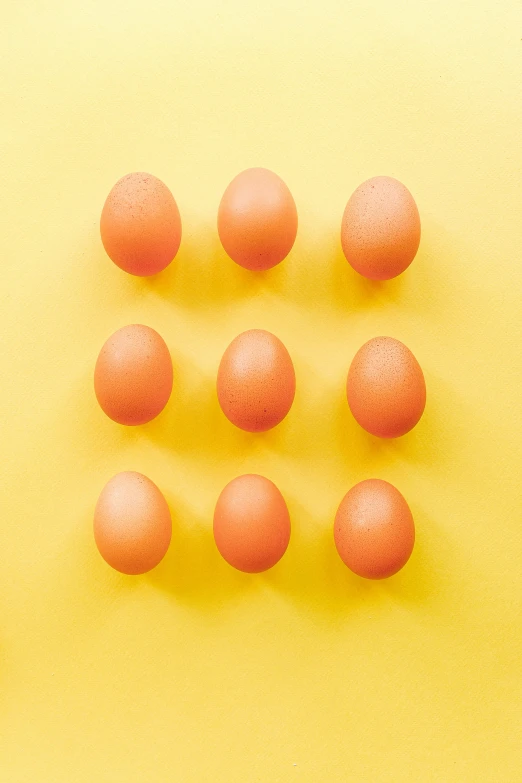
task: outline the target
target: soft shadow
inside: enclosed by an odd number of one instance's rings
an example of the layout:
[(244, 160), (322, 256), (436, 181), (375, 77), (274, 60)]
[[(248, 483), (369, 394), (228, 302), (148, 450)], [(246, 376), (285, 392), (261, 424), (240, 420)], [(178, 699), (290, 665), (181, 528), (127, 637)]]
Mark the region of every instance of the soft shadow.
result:
[[(371, 471), (398, 462), (416, 466), (421, 470), (429, 469), (437, 474), (446, 472), (449, 466), (459, 459), (458, 445), (460, 438), (464, 439), (469, 425), (470, 410), (466, 399), (460, 397), (452, 386), (428, 370), (426, 374), (427, 386), (427, 404), (422, 417), (413, 429), (401, 437), (390, 439), (379, 438), (367, 432), (357, 423), (350, 410), (344, 390), (331, 389), (330, 409), (335, 411), (331, 419), (331, 437), (336, 444), (336, 451), (348, 471), (359, 472), (362, 466)], [(320, 409), (328, 403), (319, 402)], [(480, 427), (478, 419), (475, 426)]]
[(245, 269), (233, 261), (225, 252), (220, 242), (215, 225), (200, 221), (197, 225), (197, 230), (184, 237), (179, 251), (176, 257), (164, 271), (157, 275), (142, 279), (142, 285), (151, 292), (194, 314), (199, 318), (214, 319), (223, 317), (223, 311), (227, 311), (241, 301), (257, 295), (263, 291), (278, 291), (285, 274), (284, 262), (270, 270), (255, 272)]
[(215, 544), (212, 531), (212, 514), (203, 517), (187, 504), (185, 499), (171, 496), (169, 492), (164, 492), (172, 510), (173, 520), (173, 538), (167, 554), (158, 566), (146, 575), (151, 584), (172, 596), (177, 600), (202, 612), (219, 610), (226, 605), (240, 602), (253, 591), (261, 588), (254, 576), (239, 572), (226, 563), (219, 553)]
[[(294, 284), (299, 287), (300, 302), (306, 298), (307, 306), (316, 310), (328, 303), (329, 308), (333, 307), (341, 314), (356, 314), (382, 309), (388, 310), (399, 307), (408, 311), (418, 312), (425, 317), (439, 312), (444, 303), (436, 293), (441, 290), (441, 275), (447, 274), (446, 268), (438, 261), (454, 251), (454, 240), (442, 226), (426, 220), (418, 252), (409, 267), (397, 277), (384, 281), (369, 280), (354, 270), (345, 258), (336, 226), (324, 224), (309, 241), (310, 248), (306, 263), (299, 268), (299, 279)], [(451, 296), (452, 282), (449, 278), (443, 287)]]
[(330, 315), (333, 307), (340, 315), (351, 314), (381, 306), (384, 302), (388, 304), (400, 301), (403, 297), (408, 271), (392, 280), (386, 281), (372, 281), (357, 273), (350, 265), (343, 254), (337, 225), (320, 221), (319, 216), (311, 216), (310, 220), (315, 223), (314, 232), (302, 238), (299, 244), (301, 264), (290, 266), (288, 270), (287, 290), (297, 290), (300, 303), (304, 304), (309, 311), (319, 311), (327, 309)]
[(411, 557), (404, 567), (395, 575), (377, 582), (379, 594), (403, 605), (413, 605), (426, 604), (440, 592), (440, 586), (437, 582), (435, 565), (436, 561), (431, 547), (427, 545), (427, 541), (440, 540), (443, 536), (443, 531), (432, 516), (426, 514), (418, 503), (412, 503), (410, 498), (409, 504), (415, 522), (416, 538), (414, 547)]
[(155, 419), (143, 427), (144, 433), (161, 447), (185, 454), (189, 459), (192, 454), (203, 456), (216, 455), (217, 443), (225, 456), (233, 451), (254, 448), (259, 441), (254, 434), (245, 432), (232, 425), (223, 413), (219, 405), (216, 389), (216, 373), (201, 368), (189, 357), (178, 352), (173, 356), (176, 378), (172, 396), (163, 412)]
[(336, 552), (333, 537), (333, 518), (318, 521), (311, 513), (294, 498), (286, 497), (291, 515), (292, 527), (292, 538), (283, 559), (273, 568), (259, 576), (264, 583), (279, 593), (286, 596), (295, 604), (320, 617), (346, 617), (353, 612), (366, 588), (363, 582), (355, 577), (341, 562)]
[[(261, 575), (262, 581), (276, 591), (287, 596), (292, 602), (328, 622), (334, 622), (372, 604), (391, 601), (407, 606), (427, 603), (438, 590), (433, 578), (433, 559), (426, 544), (424, 531), (427, 525), (434, 526), (417, 505), (412, 506), (417, 529), (417, 539), (411, 558), (400, 572), (384, 580), (370, 580), (357, 576), (344, 565), (336, 550), (333, 537), (333, 522), (336, 510), (332, 508), (328, 519), (321, 520), (321, 525), (294, 499), (290, 499), (289, 506), (292, 511), (292, 539), (286, 554), (277, 566)], [(441, 531), (437, 529), (437, 536), (441, 536)]]
[(339, 244), (331, 252), (329, 265), (331, 277), (331, 300), (340, 310), (344, 310), (348, 307), (352, 313), (380, 307), (386, 302), (386, 305), (395, 304), (403, 299), (406, 285), (408, 270), (401, 275), (391, 280), (383, 281), (378, 281), (367, 279), (353, 269), (346, 259)]

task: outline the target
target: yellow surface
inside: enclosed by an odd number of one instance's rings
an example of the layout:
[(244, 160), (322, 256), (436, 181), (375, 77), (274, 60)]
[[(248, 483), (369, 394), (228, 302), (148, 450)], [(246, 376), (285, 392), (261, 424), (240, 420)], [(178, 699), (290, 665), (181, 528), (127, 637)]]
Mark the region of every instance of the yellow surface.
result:
[[(4, 783), (212, 783), (521, 781), (522, 435), (521, 13), (517, 1), (321, 2), (54, 2), (2, 2), (2, 302), (0, 602), (0, 780)], [(418, 201), (423, 227), (422, 247), (412, 267), (397, 281), (372, 286), (353, 273), (340, 253), (339, 221), (348, 196), (363, 179), (382, 172), (404, 180)], [(105, 196), (118, 177), (132, 170), (149, 170), (169, 184), (181, 209), (184, 235), (178, 260), (155, 280), (134, 279), (110, 264), (99, 241), (98, 220)], [(296, 199), (301, 223), (294, 251), (280, 267), (260, 276), (245, 272), (224, 257), (215, 232), (216, 207), (233, 175), (251, 165), (266, 165), (284, 177)], [(404, 493), (414, 513), (419, 537), (412, 559), (402, 573), (384, 583), (368, 583), (348, 573), (335, 553), (331, 528), (336, 507), (351, 485), (371, 475), (388, 479)], [(416, 430), (397, 442), (380, 442), (361, 431), (349, 414), (343, 388), (350, 360), (363, 341), (381, 333), (397, 337), (410, 346), (424, 368), (428, 390), (427, 412)], [(95, 551), (91, 529), (93, 506), (107, 478), (124, 469), (142, 470), (163, 489), (175, 518), (172, 547), (162, 565), (145, 577), (124, 577), (110, 570)], [(243, 434), (227, 422), (217, 406), (214, 384), (220, 355), (238, 331), (266, 327), (283, 339), (295, 361), (298, 387), (293, 411), (277, 429), (263, 435)], [(172, 350), (176, 386), (167, 410), (148, 426), (128, 430), (109, 421), (96, 405), (91, 380), (97, 352), (110, 332), (132, 321), (158, 328)], [(210, 532), (214, 503), (225, 482), (247, 470), (263, 473), (277, 483), (288, 501), (294, 530), (288, 553), (274, 571), (256, 577), (237, 574), (219, 558)]]

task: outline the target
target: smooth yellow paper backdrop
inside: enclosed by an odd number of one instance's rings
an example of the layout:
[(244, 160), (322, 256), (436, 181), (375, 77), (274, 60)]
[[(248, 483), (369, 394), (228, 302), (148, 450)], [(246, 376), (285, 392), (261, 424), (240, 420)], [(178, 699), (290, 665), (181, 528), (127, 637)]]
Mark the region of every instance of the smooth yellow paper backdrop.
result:
[[(522, 177), (522, 10), (515, 0), (248, 2), (100, 0), (82, 2), (4, 2), (1, 54), (2, 246), (1, 304), (0, 769), (1, 783), (299, 783), (429, 781), (515, 783), (521, 780), (522, 436)], [(110, 263), (99, 240), (98, 221), (104, 199), (117, 178), (132, 170), (148, 170), (165, 181), (176, 197), (184, 223), (181, 251), (169, 269), (151, 280), (130, 277)], [(396, 281), (373, 285), (352, 272), (340, 251), (339, 228), (345, 202), (359, 182), (378, 173), (395, 176), (412, 189), (424, 226), (421, 247), (410, 269)], [(297, 203), (300, 223), (295, 248), (280, 266), (265, 274), (250, 274), (232, 263), (220, 248), (214, 221), (221, 194), (236, 172), (255, 164), (273, 169), (287, 182)], [(331, 525), (339, 501), (354, 482), (373, 476), (390, 480), (404, 493), (416, 518), (417, 544), (407, 568), (389, 581), (372, 583), (349, 574), (334, 550)], [(278, 428), (261, 436), (242, 433), (225, 420), (216, 402), (215, 377), (221, 354), (237, 332), (254, 327), (270, 329), (284, 341), (296, 363), (297, 393), (291, 413)], [(112, 474), (128, 469), (144, 472), (163, 490), (172, 510), (175, 532), (169, 553), (157, 570), (136, 579), (112, 572), (95, 550), (91, 527), (96, 497)], [(382, 333), (401, 339), (412, 349), (425, 371), (429, 403), (416, 430), (396, 442), (382, 442), (363, 433), (349, 413), (344, 388), (349, 363), (362, 342)], [(168, 408), (150, 425), (125, 429), (104, 417), (91, 389), (94, 363), (102, 343), (116, 328), (135, 321), (160, 331), (172, 351), (176, 381)], [(217, 554), (211, 532), (214, 503), (224, 484), (242, 472), (260, 472), (275, 481), (287, 499), (294, 529), (287, 554), (271, 572), (253, 577), (233, 571)]]

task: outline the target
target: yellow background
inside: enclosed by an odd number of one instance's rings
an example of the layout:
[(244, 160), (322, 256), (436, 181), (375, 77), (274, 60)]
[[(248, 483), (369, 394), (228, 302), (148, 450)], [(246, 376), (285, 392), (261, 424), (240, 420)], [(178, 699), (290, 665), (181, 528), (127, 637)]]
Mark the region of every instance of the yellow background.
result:
[[(521, 226), (522, 14), (517, 0), (350, 1), (180, 2), (4, 2), (1, 62), (2, 235), (0, 623), (0, 781), (7, 783), (248, 783), (356, 781), (521, 781), (522, 299)], [(108, 260), (99, 241), (98, 222), (103, 201), (117, 178), (132, 170), (148, 170), (167, 182), (180, 206), (184, 231), (180, 255), (166, 272), (148, 281), (125, 275)], [(340, 253), (339, 228), (345, 201), (362, 180), (377, 173), (395, 175), (413, 191), (422, 217), (423, 237), (416, 261), (400, 279), (376, 286), (355, 275)], [(300, 221), (297, 242), (288, 259), (269, 273), (253, 276), (228, 260), (216, 239), (216, 211), (223, 189), (237, 172), (256, 164), (280, 173), (295, 197)], [(408, 567), (387, 582), (365, 582), (346, 571), (331, 542), (334, 510), (354, 482), (372, 475), (390, 480), (404, 493), (415, 515), (418, 542)], [(91, 528), (94, 503), (108, 477), (125, 468), (145, 472), (163, 489), (174, 515), (174, 539), (165, 561), (151, 574), (134, 578), (111, 572), (95, 550)], [(343, 390), (350, 360), (362, 342), (380, 333), (395, 336), (411, 347), (425, 371), (429, 404), (416, 430), (397, 442), (381, 442), (363, 433), (349, 413)], [(220, 356), (234, 335), (253, 326), (274, 331), (294, 358), (298, 384), (294, 406), (282, 425), (263, 435), (249, 435), (232, 427), (218, 409), (214, 383)], [(99, 410), (92, 389), (93, 364), (104, 340), (117, 328), (133, 321), (149, 324), (164, 336), (173, 354), (176, 385), (169, 405), (157, 420), (140, 428), (120, 428)], [(212, 542), (211, 523), (215, 500), (227, 480), (248, 470), (265, 474), (278, 484), (290, 507), (294, 533), (286, 556), (271, 572), (253, 577), (235, 572), (221, 560)]]

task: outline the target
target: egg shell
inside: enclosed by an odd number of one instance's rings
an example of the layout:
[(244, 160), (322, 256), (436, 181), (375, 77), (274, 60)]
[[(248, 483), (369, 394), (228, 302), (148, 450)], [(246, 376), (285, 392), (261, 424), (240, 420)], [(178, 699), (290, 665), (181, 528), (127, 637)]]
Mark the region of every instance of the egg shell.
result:
[(97, 502), (94, 515), (94, 536), (97, 547), (101, 555), (110, 566), (122, 573), (132, 575), (142, 574), (152, 569), (162, 560), (168, 549), (171, 540), (172, 530), (171, 516), (167, 502), (158, 488), (149, 478), (138, 472), (123, 472), (114, 476), (103, 489)]
[(287, 186), (277, 174), (265, 168), (250, 168), (237, 175), (225, 190), (218, 209), (218, 231), (221, 242), (228, 256), (242, 267), (254, 271), (267, 270), (281, 262), (291, 250), (297, 234), (298, 218), (295, 202)]
[(404, 435), (416, 425), (422, 416), (426, 402), (426, 387), (422, 369), (411, 351), (401, 341), (388, 337), (377, 337), (370, 340), (361, 347), (352, 361), (347, 378), (347, 396), (350, 409), (357, 422), (369, 433), (384, 438), (394, 438)]
[(111, 335), (102, 347), (95, 366), (94, 377), (95, 394), (103, 411), (115, 422), (126, 425), (139, 425), (152, 420), (162, 411), (169, 399), (172, 390), (173, 378), (172, 362), (169, 351), (162, 337), (153, 329), (144, 325), (134, 324), (122, 328)]
[(334, 524), (334, 538), (337, 551), (347, 567), (360, 576), (371, 579), (380, 579), (388, 577), (399, 571), (407, 562), (412, 552), (415, 539), (415, 528), (412, 514), (402, 494), (390, 483), (377, 479), (368, 479), (354, 486), (344, 497), (338, 509)]
[(101, 214), (100, 231), (104, 247), (111, 260), (124, 271), (137, 276), (147, 276), (155, 274), (166, 268), (177, 254), (180, 245), (182, 228), (179, 211), (173, 195), (164, 183), (153, 175), (142, 172), (135, 172), (125, 176), (116, 183), (108, 195)]
[(400, 182), (392, 177), (378, 176), (365, 181), (354, 192), (347, 203), (342, 220), (341, 239), (344, 255), (353, 268), (362, 275), (373, 280), (386, 280), (398, 276), (410, 265), (416, 254), (420, 243), (421, 229), (419, 213), (415, 202), (409, 190)]
[(254, 573), (265, 571), (275, 565), (281, 558), (285, 552), (289, 543), (291, 528), (289, 513), (282, 494), (272, 481), (260, 475), (249, 474), (237, 477), (224, 488), (219, 497), (215, 509), (213, 525), (214, 538), (218, 549), (223, 558), (233, 567), (243, 572)]
[(238, 335), (227, 348), (220, 362), (217, 379), (217, 392), (219, 403), (224, 413), (231, 422), (241, 429), (252, 432), (261, 432), (271, 429), (282, 421), (289, 411), (294, 399), (296, 382), (293, 364), (287, 349), (276, 336), (265, 330), (253, 329)]

